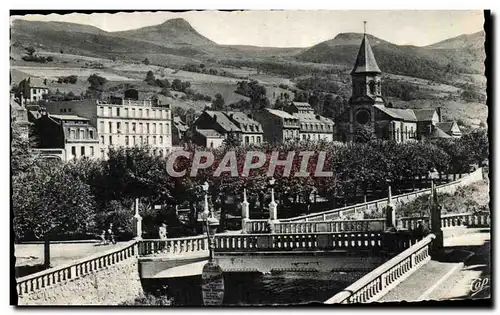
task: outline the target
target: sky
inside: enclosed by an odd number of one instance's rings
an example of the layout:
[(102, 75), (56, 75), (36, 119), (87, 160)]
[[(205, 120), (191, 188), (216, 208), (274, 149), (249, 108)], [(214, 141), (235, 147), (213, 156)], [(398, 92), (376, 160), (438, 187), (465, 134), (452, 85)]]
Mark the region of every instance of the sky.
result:
[[(77, 13), (62, 15), (57, 14), (41, 15), (27, 15), (20, 18), (28, 20), (68, 22), (91, 25), (111, 32), (138, 28), (162, 23), (171, 18), (184, 18), (201, 34), (219, 44), (232, 45), (247, 45), (277, 47), (309, 47), (326, 40), (334, 38), (337, 34), (347, 32), (363, 32), (363, 21), (367, 20), (367, 33), (399, 45), (407, 45), (426, 46), (458, 35), (474, 33), (482, 30), (484, 21), (483, 12), (459, 10), (451, 11), (346, 11), (320, 10), (314, 11), (297, 10), (293, 11), (236, 11), (230, 12), (214, 11), (158, 12), (102, 13), (85, 14)], [(13, 16), (11, 21), (19, 17)]]

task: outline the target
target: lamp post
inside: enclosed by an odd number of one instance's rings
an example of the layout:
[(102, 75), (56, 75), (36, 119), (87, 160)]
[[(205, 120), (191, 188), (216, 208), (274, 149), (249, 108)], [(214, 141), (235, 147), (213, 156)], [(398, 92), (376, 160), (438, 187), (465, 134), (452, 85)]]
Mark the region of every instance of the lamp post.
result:
[(249, 220), (249, 203), (247, 200), (246, 187), (244, 187), (243, 190), (243, 201), (241, 207), (242, 205), (242, 216), (241, 214), (242, 220), (242, 234), (244, 234), (246, 233), (247, 223)]
[(205, 181), (203, 185), (202, 184), (202, 188), (204, 192), (204, 204), (203, 219), (205, 219), (206, 220), (209, 216), (210, 212), (209, 214), (208, 194), (209, 184)]

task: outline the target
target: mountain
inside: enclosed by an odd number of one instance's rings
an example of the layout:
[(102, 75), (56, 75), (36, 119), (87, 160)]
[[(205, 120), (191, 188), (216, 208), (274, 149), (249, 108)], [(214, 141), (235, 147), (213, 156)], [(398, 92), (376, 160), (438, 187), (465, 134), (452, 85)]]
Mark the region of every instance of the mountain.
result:
[(168, 20), (162, 24), (124, 31), (114, 32), (110, 33), (112, 36), (124, 38), (153, 43), (156, 45), (171, 47), (187, 45), (192, 46), (213, 46), (217, 44), (202, 35), (198, 32), (185, 20), (181, 18), (177, 18)]
[(484, 31), (480, 31), (472, 34), (466, 34), (444, 40), (434, 44), (426, 46), (423, 48), (432, 49), (484, 49), (484, 45), (485, 37)]
[[(482, 65), (485, 55), (483, 50), (469, 48), (475, 46), (476, 37), (464, 37), (459, 40), (450, 39), (448, 43), (442, 42), (426, 47), (420, 47), (408, 45), (397, 45), (368, 34), (368, 37), (379, 66), (383, 72), (405, 75), (438, 81), (442, 81), (463, 73), (472, 74), (483, 73)], [(346, 66), (353, 66), (363, 35), (359, 33), (340, 33), (335, 38), (316, 45), (297, 55), (298, 60), (317, 63), (327, 63)], [(453, 44), (455, 48), (449, 49)]]

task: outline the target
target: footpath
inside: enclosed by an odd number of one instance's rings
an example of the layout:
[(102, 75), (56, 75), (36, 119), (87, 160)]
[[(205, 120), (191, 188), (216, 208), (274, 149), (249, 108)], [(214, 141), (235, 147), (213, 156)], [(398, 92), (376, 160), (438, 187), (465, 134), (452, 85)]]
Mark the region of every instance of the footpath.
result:
[(444, 231), (445, 236), (443, 253), (426, 264), (376, 302), (391, 302), (406, 301), (411, 302), (429, 300), (442, 300), (471, 298), (489, 298), (490, 258), (490, 229), (466, 229), (454, 231)]

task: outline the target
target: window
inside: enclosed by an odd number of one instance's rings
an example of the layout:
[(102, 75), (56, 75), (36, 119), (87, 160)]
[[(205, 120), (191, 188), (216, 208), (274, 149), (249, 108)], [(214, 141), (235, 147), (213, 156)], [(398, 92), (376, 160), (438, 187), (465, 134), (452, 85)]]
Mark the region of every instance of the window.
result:
[(99, 125), (99, 130), (100, 132), (104, 132), (104, 123), (102, 120)]
[(165, 133), (166, 134), (170, 134), (170, 128), (168, 123), (165, 124), (165, 130), (166, 128)]
[(139, 123), (139, 133), (143, 133), (143, 124), (141, 123)]
[(135, 146), (136, 144), (136, 138), (134, 135), (132, 138), (132, 145)]
[(83, 145), (81, 148), (81, 156), (85, 156), (85, 148)]
[(255, 139), (254, 136), (251, 136), (251, 143), (255, 143)]
[(89, 130), (89, 139), (94, 139), (94, 131), (93, 130)]
[(156, 134), (156, 123), (153, 123), (152, 126), (152, 130), (153, 134)]
[(260, 136), (257, 136), (256, 139), (257, 139), (257, 143), (261, 143), (261, 140)]
[(149, 144), (149, 138), (147, 135), (145, 138), (145, 142), (148, 146)]
[(79, 133), (79, 139), (85, 139), (85, 135), (84, 137), (85, 131), (84, 130), (80, 130)]
[(136, 131), (136, 123), (132, 123), (132, 132), (135, 133)]
[(109, 145), (113, 145), (113, 143), (112, 136), (109, 136)]
[(108, 116), (112, 116), (112, 107), (108, 107)]
[(150, 115), (154, 118), (156, 118), (156, 110), (154, 109), (152, 109), (152, 115)]
[(105, 154), (104, 150), (101, 150), (101, 158), (104, 159), (105, 158)]
[(117, 128), (117, 133), (120, 133), (121, 131), (121, 122), (117, 122), (116, 124)]
[(376, 83), (374, 81), (370, 81), (369, 85), (370, 93), (374, 95), (376, 94)]
[(143, 138), (141, 135), (139, 138), (139, 143), (142, 144), (143, 144)]
[(129, 123), (127, 122), (125, 122), (125, 133), (129, 133)]
[(71, 129), (70, 135), (70, 139), (76, 139), (76, 131), (73, 129)]
[(76, 157), (76, 147), (74, 146), (72, 146), (71, 150), (73, 158), (74, 157)]
[(153, 136), (153, 145), (156, 145), (156, 136)]
[(142, 109), (139, 109), (138, 111), (139, 117), (143, 118), (142, 117)]
[(120, 108), (116, 108), (116, 116), (119, 117), (120, 115)]
[(125, 145), (128, 146), (129, 144), (129, 137), (127, 136), (125, 136)]
[(101, 144), (105, 144), (105, 140), (104, 136), (100, 136), (101, 140)]
[(146, 123), (146, 133), (149, 134), (150, 132), (150, 124), (148, 123)]
[(149, 118), (149, 109), (147, 109), (146, 108), (145, 113), (146, 118)]
[(161, 146), (163, 143), (163, 136), (159, 136), (159, 142)]
[(60, 113), (64, 112), (62, 111), (64, 110), (60, 109)]
[(249, 142), (249, 136), (245, 136), (245, 144), (248, 144)]
[(94, 156), (94, 147), (92, 146), (90, 146), (90, 155), (93, 156)]
[(163, 124), (161, 123), (159, 123), (159, 131), (158, 129), (159, 133), (163, 134), (164, 133), (163, 128)]
[(113, 133), (112, 128), (112, 122), (108, 122), (108, 128), (109, 132), (108, 130), (109, 133)]
[(128, 117), (128, 108), (124, 108), (124, 117)]
[(135, 108), (132, 108), (132, 113), (131, 117), (135, 117), (136, 113), (136, 112)]
[(70, 109), (69, 107), (68, 112), (71, 112), (71, 108)]

